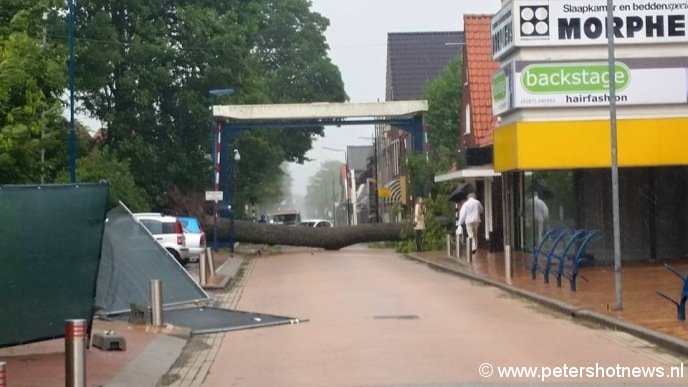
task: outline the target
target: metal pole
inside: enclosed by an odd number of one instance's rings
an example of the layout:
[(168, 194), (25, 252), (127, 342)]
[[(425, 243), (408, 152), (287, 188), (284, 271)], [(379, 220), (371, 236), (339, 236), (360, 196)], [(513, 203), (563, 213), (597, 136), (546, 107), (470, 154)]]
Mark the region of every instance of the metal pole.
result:
[(233, 207), (234, 195), (235, 173), (235, 165), (236, 161), (234, 159), (234, 150), (232, 147), (232, 151), (229, 156), (230, 170), (229, 195), (229, 218), (230, 222), (229, 227), (229, 241), (230, 245), (229, 248), (231, 257), (234, 253), (234, 231), (235, 233), (234, 224), (234, 212)]
[(6, 363), (4, 362), (0, 362), (0, 387), (7, 387), (6, 370)]
[(162, 294), (162, 285), (161, 280), (157, 279), (152, 279), (149, 283), (150, 292), (151, 322), (152, 326), (162, 326), (164, 322), (163, 321), (163, 316), (162, 307), (163, 303)]
[[(214, 187), (215, 191), (220, 191), (220, 172), (221, 158), (222, 136), (222, 124), (218, 121), (214, 135)], [(219, 205), (217, 200), (214, 201), (213, 215), (214, 219), (213, 226), (213, 249), (218, 250), (218, 245), (217, 222)]]
[(65, 321), (65, 383), (67, 387), (81, 387), (86, 386), (85, 345), (86, 347), (87, 325), (85, 319), (72, 319)]
[(616, 88), (615, 65), (614, 30), (614, 9), (613, 0), (607, 0), (607, 24), (609, 72), (610, 114), (611, 150), (611, 173), (612, 195), (613, 237), (614, 263), (615, 291), (615, 299), (614, 310), (623, 310), (623, 295), (620, 241), (619, 197), (619, 186), (617, 140)]
[(335, 190), (335, 183), (334, 178), (333, 176), (332, 185), (332, 195), (333, 215), (333, 225), (337, 226), (336, 225), (336, 209)]
[(69, 16), (68, 14), (69, 54), (69, 78), (70, 100), (70, 117), (69, 140), (69, 161), (70, 181), (75, 184), (76, 181), (76, 141), (75, 118), (75, 67), (74, 48), (75, 44), (74, 31), (75, 16), (74, 15), (74, 0), (68, 0)]
[(206, 252), (202, 252), (200, 256), (199, 269), (199, 273), (200, 285), (204, 287), (207, 283), (207, 259)]
[(505, 276), (507, 280), (511, 279), (513, 277), (512, 266), (512, 262), (511, 247), (510, 245), (506, 245), (504, 246), (505, 268)]
[(374, 141), (374, 153), (375, 151), (374, 158), (375, 180), (375, 193), (376, 209), (376, 213), (375, 215), (377, 224), (380, 223), (380, 216), (378, 189), (378, 157), (377, 136), (375, 136)]

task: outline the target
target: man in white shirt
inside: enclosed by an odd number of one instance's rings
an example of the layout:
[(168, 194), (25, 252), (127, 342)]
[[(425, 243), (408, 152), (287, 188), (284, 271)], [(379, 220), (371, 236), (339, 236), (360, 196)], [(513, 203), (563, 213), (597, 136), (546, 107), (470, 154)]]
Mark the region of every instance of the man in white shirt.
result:
[(467, 200), (465, 201), (460, 210), (459, 217), (459, 227), (464, 224), (466, 225), (467, 233), (470, 241), (472, 239), (472, 252), (476, 254), (478, 245), (478, 234), (481, 221), (481, 215), (484, 210), (482, 205), (475, 197), (475, 193), (470, 193)]
[(537, 229), (538, 241), (542, 239), (545, 223), (549, 220), (549, 212), (548, 207), (544, 201), (538, 197), (538, 192), (534, 193), (533, 201), (534, 217), (537, 225)]

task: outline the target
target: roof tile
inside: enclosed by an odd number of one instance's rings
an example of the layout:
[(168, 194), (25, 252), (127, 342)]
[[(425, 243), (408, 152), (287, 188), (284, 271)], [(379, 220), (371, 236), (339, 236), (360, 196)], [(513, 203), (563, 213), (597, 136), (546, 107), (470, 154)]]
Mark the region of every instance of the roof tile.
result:
[(492, 135), (497, 122), (492, 113), (491, 81), (493, 73), (498, 69), (498, 63), (492, 60), (491, 48), (490, 15), (464, 15), (464, 31), (466, 39), (465, 45), (464, 64), (467, 68), (467, 80), (471, 104), (471, 122), (473, 141), (475, 145), (479, 147), (492, 144)]

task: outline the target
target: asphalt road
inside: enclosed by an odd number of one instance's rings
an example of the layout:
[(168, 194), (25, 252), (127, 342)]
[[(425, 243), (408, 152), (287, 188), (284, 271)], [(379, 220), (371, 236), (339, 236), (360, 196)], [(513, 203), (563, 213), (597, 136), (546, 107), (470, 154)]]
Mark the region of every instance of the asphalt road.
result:
[[(307, 323), (226, 333), (204, 386), (246, 386), (413, 385), (499, 383), (539, 384), (541, 380), (569, 384), (631, 383), (636, 385), (677, 383), (686, 385), (688, 369), (683, 369), (683, 377), (632, 377), (640, 372), (671, 372), (670, 367), (680, 367), (682, 361), (688, 366), (688, 362), (629, 335), (593, 326), (583, 326), (568, 317), (513, 297), (502, 291), (474, 283), (462, 278), (439, 272), (390, 252), (351, 249), (338, 252), (301, 252), (253, 259), (237, 309), (310, 319)], [(533, 376), (499, 377), (507, 366), (542, 367), (528, 370)], [(556, 374), (568, 376), (555, 378)]]

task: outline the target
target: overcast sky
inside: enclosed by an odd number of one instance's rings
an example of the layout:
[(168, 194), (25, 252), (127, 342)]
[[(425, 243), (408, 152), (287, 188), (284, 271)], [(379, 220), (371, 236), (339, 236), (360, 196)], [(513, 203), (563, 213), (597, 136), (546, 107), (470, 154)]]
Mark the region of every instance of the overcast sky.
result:
[[(394, 32), (458, 31), (463, 30), (463, 14), (494, 14), (499, 8), (501, 0), (312, 0), (313, 10), (330, 19), (330, 26), (326, 32), (326, 38), (330, 48), (330, 57), (341, 72), (347, 94), (352, 102), (372, 102), (385, 100), (386, 60), (387, 33)], [(344, 150), (347, 145), (372, 145), (373, 126), (344, 126), (340, 128), (325, 128), (325, 138), (319, 138), (306, 156), (314, 160), (303, 165), (292, 163), (288, 168), (293, 180), (293, 194), (298, 195), (305, 195), (308, 179), (317, 172), (322, 162), (328, 160), (338, 160), (344, 163), (344, 153), (323, 149), (324, 147)]]

